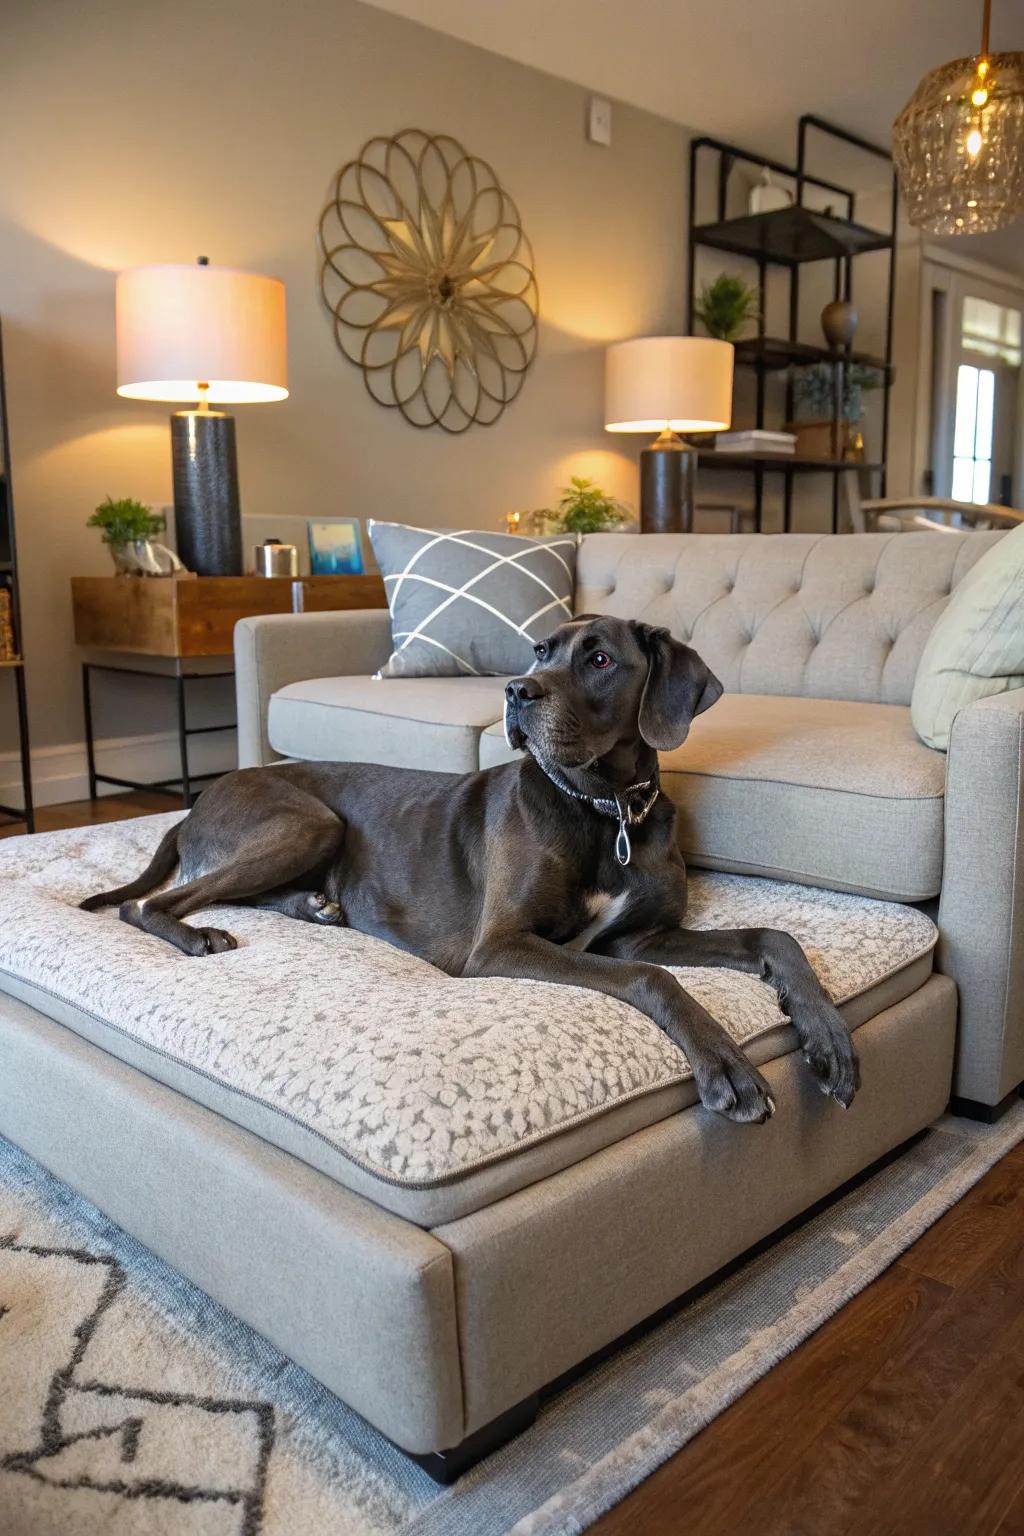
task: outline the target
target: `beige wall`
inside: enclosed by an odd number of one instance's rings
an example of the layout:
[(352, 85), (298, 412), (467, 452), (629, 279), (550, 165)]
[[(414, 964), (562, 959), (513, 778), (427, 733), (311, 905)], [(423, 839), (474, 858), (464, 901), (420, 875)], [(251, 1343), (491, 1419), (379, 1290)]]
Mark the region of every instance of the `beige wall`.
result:
[[(591, 147), (584, 137), (586, 91), (347, 0), (7, 0), (0, 57), (0, 310), (4, 323), (34, 748), (43, 798), (82, 794), (81, 717), (68, 588), (71, 573), (106, 573), (108, 557), (84, 519), (108, 492), (164, 505), (171, 497), (166, 408), (120, 401), (114, 394), (114, 273), (139, 262), (210, 260), (278, 274), (288, 283), (291, 396), (285, 404), (237, 410), (244, 509), (260, 515), (390, 517), (497, 527), (508, 509), (549, 504), (570, 473), (591, 473), (615, 494), (636, 502), (636, 443), (602, 433), (602, 348), (610, 339), (682, 329), (685, 318), (687, 132), (633, 108), (615, 107), (613, 148)], [(337, 352), (317, 291), (316, 224), (334, 173), (371, 136), (409, 126), (443, 129), (492, 162), (518, 204), (535, 252), (542, 320), (538, 358), (521, 396), (495, 426), (457, 438), (415, 429), (371, 401), (356, 370)], [(109, 682), (97, 728), (104, 737), (132, 737), (167, 729), (170, 699)], [(203, 685), (197, 719), (225, 718), (231, 699), (223, 685)], [(12, 748), (12, 707), (0, 699), (0, 750)], [(800, 526), (824, 526), (824, 499), (800, 510)], [(727, 477), (707, 477), (701, 497), (723, 500)], [(898, 311), (898, 346), (913, 353), (903, 325), (913, 306)], [(170, 770), (164, 741), (146, 759)], [(0, 801), (13, 770), (0, 759)], [(750, 498), (746, 477), (734, 487), (737, 499)]]
[[(613, 492), (635, 500), (635, 458), (602, 432), (602, 345), (610, 339), (677, 328), (684, 308), (686, 133), (634, 109), (616, 108), (612, 149), (595, 148), (584, 140), (585, 91), (346, 0), (174, 0), (91, 0), (76, 5), (7, 0), (0, 58), (0, 243), (0, 309), (4, 322), (34, 747), (80, 741), (79, 686), (70, 626), (68, 577), (108, 570), (106, 553), (83, 520), (108, 492), (165, 504), (171, 495), (166, 407), (121, 402), (114, 394), (114, 273), (132, 264), (209, 258), (283, 276), (288, 288), (291, 390), (288, 402), (237, 411), (243, 502), (248, 513), (395, 517), (496, 526), (508, 509), (548, 504), (571, 472), (595, 473)], [(359, 374), (337, 351), (317, 291), (316, 223), (334, 172), (371, 136), (410, 126), (444, 129), (491, 162), (518, 203), (535, 255), (543, 313), (538, 358), (520, 398), (494, 426), (458, 438), (415, 429), (370, 401)], [(168, 725), (168, 715), (139, 709), (137, 685), (100, 727), (115, 736)]]

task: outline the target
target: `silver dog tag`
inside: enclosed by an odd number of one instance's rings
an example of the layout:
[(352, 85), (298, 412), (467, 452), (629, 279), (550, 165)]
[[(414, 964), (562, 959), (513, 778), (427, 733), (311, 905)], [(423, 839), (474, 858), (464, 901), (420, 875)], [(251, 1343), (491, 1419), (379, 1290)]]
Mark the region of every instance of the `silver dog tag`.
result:
[(631, 844), (627, 829), (629, 817), (628, 807), (618, 797), (616, 801), (619, 814), (619, 828), (615, 845), (615, 856), (621, 866), (626, 866), (630, 863), (631, 855)]

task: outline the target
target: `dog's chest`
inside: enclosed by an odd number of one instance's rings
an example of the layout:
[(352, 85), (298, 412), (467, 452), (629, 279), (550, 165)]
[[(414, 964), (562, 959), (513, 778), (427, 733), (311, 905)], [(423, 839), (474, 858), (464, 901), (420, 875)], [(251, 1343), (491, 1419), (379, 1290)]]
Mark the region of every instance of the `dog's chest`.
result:
[(586, 897), (584, 905), (584, 924), (576, 935), (565, 941), (563, 947), (584, 951), (602, 931), (610, 927), (621, 915), (630, 902), (629, 892), (622, 892), (616, 895), (605, 892), (594, 892)]

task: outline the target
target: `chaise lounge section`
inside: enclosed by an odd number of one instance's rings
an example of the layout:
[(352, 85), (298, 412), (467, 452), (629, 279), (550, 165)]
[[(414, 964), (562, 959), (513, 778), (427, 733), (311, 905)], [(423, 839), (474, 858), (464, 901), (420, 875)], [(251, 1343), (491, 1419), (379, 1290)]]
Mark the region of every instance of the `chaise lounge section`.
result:
[(952, 1059), (956, 994), (949, 980), (932, 974), (935, 925), (914, 909), (791, 885), (712, 873), (694, 878), (693, 922), (710, 927), (771, 921), (797, 932), (856, 1033), (864, 1087), (847, 1113), (819, 1093), (772, 991), (757, 978), (719, 970), (677, 973), (762, 1066), (779, 1109), (767, 1126), (740, 1128), (700, 1107), (685, 1060), (650, 1022), (625, 1005), (578, 989), (492, 978), (457, 981), (375, 939), (251, 909), (217, 909), (240, 948), (198, 962), (116, 920), (77, 909), (82, 895), (147, 860), (170, 818), (162, 817), (13, 841), (0, 850), (0, 1130), (321, 1379), (388, 1436), (444, 1477), (532, 1416), (540, 1391), (925, 1126), (946, 1104)]

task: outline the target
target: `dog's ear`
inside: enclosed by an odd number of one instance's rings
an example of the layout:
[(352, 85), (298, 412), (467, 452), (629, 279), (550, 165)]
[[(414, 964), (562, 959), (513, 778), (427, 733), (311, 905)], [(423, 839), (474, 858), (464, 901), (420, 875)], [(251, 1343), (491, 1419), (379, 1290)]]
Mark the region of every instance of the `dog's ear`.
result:
[(677, 749), (686, 740), (692, 719), (715, 703), (723, 692), (723, 686), (694, 650), (673, 638), (668, 630), (634, 622), (632, 626), (639, 642), (649, 659), (648, 674), (639, 706), (638, 727), (643, 740), (658, 751)]

